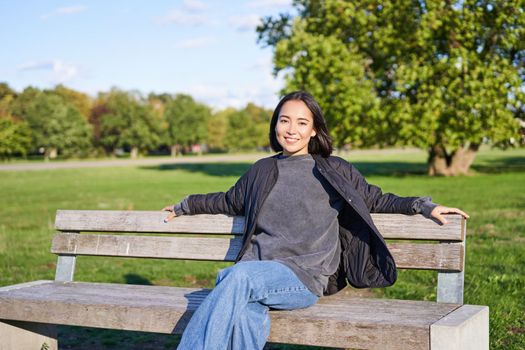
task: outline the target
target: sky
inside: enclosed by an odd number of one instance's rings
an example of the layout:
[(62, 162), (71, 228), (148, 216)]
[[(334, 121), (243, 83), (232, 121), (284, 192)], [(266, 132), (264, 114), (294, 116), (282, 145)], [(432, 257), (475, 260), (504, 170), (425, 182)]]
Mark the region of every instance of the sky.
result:
[(217, 110), (230, 106), (240, 108), (251, 102), (270, 108), (275, 107), (279, 97), (278, 92), (283, 86), (282, 76), (274, 77), (272, 73), (273, 49), (257, 44), (256, 27), (262, 17), (291, 11), (291, 0), (253, 0), (213, 1), (192, 0), (170, 1), (155, 0), (147, 1), (76, 1), (34, 0), (14, 1), (0, 0), (0, 82), (5, 82), (18, 92), (29, 86), (50, 89), (59, 83), (95, 97), (97, 93), (115, 87), (126, 90), (137, 90), (146, 95), (151, 92), (160, 93), (186, 93)]

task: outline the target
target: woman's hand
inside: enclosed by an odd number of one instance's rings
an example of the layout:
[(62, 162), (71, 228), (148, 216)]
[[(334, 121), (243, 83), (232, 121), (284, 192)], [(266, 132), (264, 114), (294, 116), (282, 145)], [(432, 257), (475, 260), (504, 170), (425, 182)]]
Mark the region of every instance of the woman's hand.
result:
[(172, 204), (171, 206), (167, 206), (162, 209), (163, 211), (167, 211), (171, 213), (164, 219), (165, 224), (166, 223), (168, 222), (177, 216), (174, 211), (174, 207)]
[(469, 215), (457, 208), (452, 208), (438, 205), (438, 206), (433, 209), (430, 216), (436, 219), (443, 224), (447, 224), (448, 222), (442, 214), (458, 214), (462, 215), (465, 219), (469, 219)]

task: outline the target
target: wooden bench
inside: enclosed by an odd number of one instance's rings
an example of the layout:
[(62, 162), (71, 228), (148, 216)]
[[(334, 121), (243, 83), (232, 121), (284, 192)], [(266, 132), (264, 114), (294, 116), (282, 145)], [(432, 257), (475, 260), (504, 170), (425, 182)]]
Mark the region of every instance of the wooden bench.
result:
[[(76, 257), (80, 255), (174, 259), (233, 261), (240, 248), (244, 222), (244, 218), (219, 215), (182, 216), (168, 223), (162, 222), (167, 213), (144, 211), (72, 211), (58, 210), (56, 218), (57, 234), (53, 237), (51, 252), (58, 255), (55, 281), (38, 281), (0, 288), (0, 349), (57, 349), (55, 325), (71, 325), (125, 330), (180, 334), (208, 290), (176, 287), (74, 282)], [(335, 295), (323, 298), (312, 308), (290, 311), (271, 311), (272, 326), (269, 341), (343, 348), (370, 349), (426, 349), (439, 350), (470, 349), (477, 350), (488, 349), (488, 306), (463, 305), (463, 289), (466, 225), (464, 219), (456, 215), (448, 215), (449, 224), (441, 226), (419, 215), (407, 216), (396, 214), (372, 214), (373, 219), (389, 246), (400, 269), (429, 269), (438, 271), (437, 302), (425, 301), (360, 298), (354, 297), (343, 291)]]

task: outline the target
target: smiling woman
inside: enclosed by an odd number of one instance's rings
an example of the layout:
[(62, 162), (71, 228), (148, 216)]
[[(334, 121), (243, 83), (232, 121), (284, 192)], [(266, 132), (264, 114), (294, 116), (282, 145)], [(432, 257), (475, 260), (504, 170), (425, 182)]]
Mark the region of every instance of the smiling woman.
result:
[(316, 132), (313, 126), (313, 116), (312, 114), (304, 102), (295, 100), (290, 100), (283, 105), (280, 111), (277, 123), (275, 129), (277, 140), (283, 150), (283, 154), (287, 156), (306, 154), (308, 153), (308, 145), (312, 137), (316, 137)]
[(380, 188), (369, 184), (354, 166), (339, 157), (331, 156), (332, 144), (321, 109), (313, 97), (302, 90), (285, 95), (274, 110), (269, 130), (270, 144), (277, 155), (257, 161), (228, 191), (188, 196), (181, 203), (163, 208), (169, 213), (166, 222), (180, 215), (209, 214), (243, 215), (246, 221), (241, 248), (236, 258), (236, 264), (218, 272), (215, 287), (199, 306), (184, 332), (178, 349), (263, 349), (270, 332), (269, 309), (298, 309), (314, 305), (321, 296), (337, 293), (349, 283), (355, 287), (385, 287), (394, 284), (398, 275), (395, 262), (371, 217), (371, 212), (400, 213), (410, 215), (421, 213), (428, 218), (433, 217), (445, 223), (442, 213), (456, 213), (468, 217), (462, 210), (435, 205), (428, 197), (400, 197), (390, 193), (383, 194)]

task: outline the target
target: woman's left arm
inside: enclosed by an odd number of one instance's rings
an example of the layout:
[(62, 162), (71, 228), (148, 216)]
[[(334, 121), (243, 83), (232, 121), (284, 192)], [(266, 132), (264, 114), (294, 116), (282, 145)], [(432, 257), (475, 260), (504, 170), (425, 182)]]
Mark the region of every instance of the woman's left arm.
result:
[(362, 174), (351, 164), (347, 163), (350, 167), (346, 169), (346, 176), (353, 184), (356, 189), (361, 195), (367, 206), (370, 212), (374, 212), (412, 214), (421, 214), (428, 218), (435, 218), (444, 225), (448, 222), (442, 214), (461, 214), (466, 220), (470, 216), (458, 208), (452, 208), (433, 203), (430, 197), (401, 197), (391, 193), (383, 193), (380, 187), (368, 183)]

